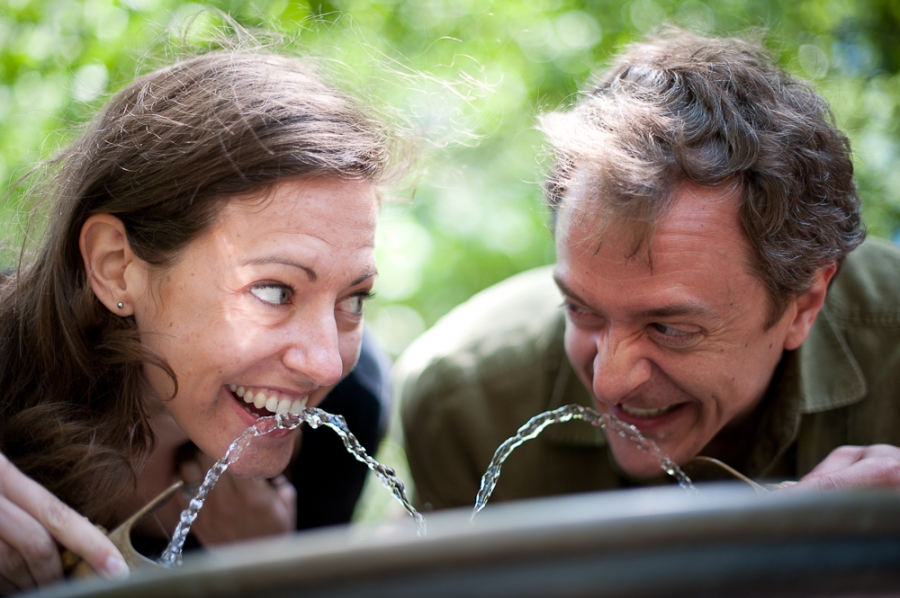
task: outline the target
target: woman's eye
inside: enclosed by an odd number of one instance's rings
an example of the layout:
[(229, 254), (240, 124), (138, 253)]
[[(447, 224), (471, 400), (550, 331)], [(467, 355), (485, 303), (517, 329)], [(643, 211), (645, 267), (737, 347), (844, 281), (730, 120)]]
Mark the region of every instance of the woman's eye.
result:
[(251, 288), (250, 292), (259, 299), (264, 302), (274, 305), (283, 305), (289, 302), (291, 295), (291, 289), (285, 285), (269, 284), (264, 285), (258, 285)]
[(361, 314), (363, 311), (363, 301), (361, 297), (357, 296), (353, 296), (340, 302), (339, 308), (343, 311), (354, 314)]
[(338, 302), (337, 309), (344, 312), (355, 315), (361, 315), (363, 312), (364, 301), (365, 297), (361, 295), (353, 295)]

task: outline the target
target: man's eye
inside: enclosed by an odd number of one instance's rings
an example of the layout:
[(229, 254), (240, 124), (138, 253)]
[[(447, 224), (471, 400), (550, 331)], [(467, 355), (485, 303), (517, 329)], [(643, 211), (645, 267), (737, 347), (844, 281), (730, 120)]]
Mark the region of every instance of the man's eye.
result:
[(586, 315), (590, 313), (589, 311), (584, 308), (577, 305), (568, 301), (564, 301), (563, 306), (566, 311), (572, 314), (577, 315)]
[(650, 327), (658, 341), (673, 347), (677, 347), (685, 348), (692, 345), (701, 339), (701, 332), (688, 331), (658, 323), (652, 323)]
[(289, 302), (292, 290), (288, 286), (273, 284), (268, 284), (264, 285), (258, 285), (253, 287), (250, 292), (259, 299), (267, 303), (274, 305), (283, 305)]
[(667, 326), (663, 324), (656, 323), (652, 325), (659, 332), (668, 336), (683, 338), (684, 337), (690, 337), (693, 333), (681, 330)]
[(563, 304), (569, 322), (576, 327), (588, 329), (596, 329), (606, 324), (604, 318), (592, 310), (566, 300)]

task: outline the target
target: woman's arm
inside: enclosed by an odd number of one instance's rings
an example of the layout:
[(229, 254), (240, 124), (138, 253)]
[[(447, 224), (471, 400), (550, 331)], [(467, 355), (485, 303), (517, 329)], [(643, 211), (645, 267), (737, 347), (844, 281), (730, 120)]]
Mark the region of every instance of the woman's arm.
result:
[(4, 455), (0, 452), (0, 594), (6, 594), (55, 582), (63, 577), (58, 544), (81, 556), (101, 576), (112, 579), (127, 577), (129, 571), (120, 553), (108, 538), (85, 518), (70, 508), (39, 484), (19, 471)]

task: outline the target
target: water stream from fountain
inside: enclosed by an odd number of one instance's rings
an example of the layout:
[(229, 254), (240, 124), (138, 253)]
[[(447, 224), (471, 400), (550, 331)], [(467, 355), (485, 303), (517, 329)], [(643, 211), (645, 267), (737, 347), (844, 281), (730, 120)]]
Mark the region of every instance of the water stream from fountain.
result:
[(502, 465), (512, 452), (523, 443), (536, 437), (549, 425), (567, 422), (574, 419), (587, 421), (595, 426), (599, 426), (608, 431), (612, 430), (622, 437), (632, 441), (641, 449), (656, 459), (663, 471), (675, 478), (680, 487), (692, 493), (697, 492), (689, 478), (652, 440), (644, 437), (636, 427), (625, 423), (609, 414), (602, 414), (593, 409), (577, 405), (569, 405), (534, 416), (518, 429), (516, 435), (508, 439), (498, 447), (482, 479), (473, 512), (472, 518), (485, 507), (498, 481)]
[(255, 437), (267, 434), (277, 429), (295, 429), (305, 422), (314, 429), (322, 425), (330, 428), (338, 434), (348, 452), (375, 473), (380, 480), (416, 521), (418, 535), (425, 535), (426, 529), (424, 517), (418, 513), (407, 498), (404, 485), (397, 477), (393, 469), (380, 463), (366, 453), (364, 448), (349, 430), (343, 417), (310, 407), (299, 414), (286, 413), (259, 418), (256, 423), (248, 428), (231, 444), (223, 458), (216, 462), (206, 475), (200, 487), (187, 508), (182, 512), (171, 541), (157, 563), (170, 568), (180, 565), (182, 549), (190, 528), (203, 505), (207, 496), (223, 473), (239, 458), (241, 453)]
[[(295, 429), (305, 422), (314, 429), (322, 425), (330, 428), (338, 434), (348, 452), (370, 469), (416, 521), (418, 535), (423, 536), (426, 532), (425, 518), (412, 506), (406, 495), (404, 484), (398, 479), (393, 469), (378, 462), (367, 453), (347, 427), (344, 417), (310, 407), (299, 414), (286, 413), (260, 418), (231, 444), (224, 457), (214, 464), (187, 508), (183, 511), (171, 541), (158, 561), (162, 565), (170, 568), (180, 565), (184, 541), (206, 498), (221, 476), (255, 437), (267, 434), (277, 429)], [(533, 417), (517, 431), (516, 435), (508, 439), (498, 447), (482, 479), (472, 518), (485, 507), (498, 481), (503, 463), (516, 448), (536, 437), (549, 425), (574, 420), (583, 420), (628, 439), (656, 459), (663, 471), (675, 478), (679, 486), (692, 493), (696, 491), (687, 475), (651, 440), (644, 437), (636, 427), (627, 424), (608, 414), (601, 414), (595, 410), (578, 405), (568, 405)]]

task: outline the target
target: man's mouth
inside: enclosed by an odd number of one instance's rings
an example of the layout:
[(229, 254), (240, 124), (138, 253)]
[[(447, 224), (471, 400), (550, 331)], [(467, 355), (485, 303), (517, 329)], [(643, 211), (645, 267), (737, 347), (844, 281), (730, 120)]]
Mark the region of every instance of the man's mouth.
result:
[(666, 406), (661, 408), (645, 409), (639, 408), (621, 403), (617, 405), (623, 412), (634, 417), (649, 418), (660, 416), (670, 412), (679, 406), (678, 404)]
[(258, 417), (289, 412), (295, 414), (300, 414), (306, 407), (309, 396), (296, 397), (287, 395), (278, 391), (264, 388), (239, 386), (232, 384), (228, 388), (238, 400), (243, 400), (245, 410)]

